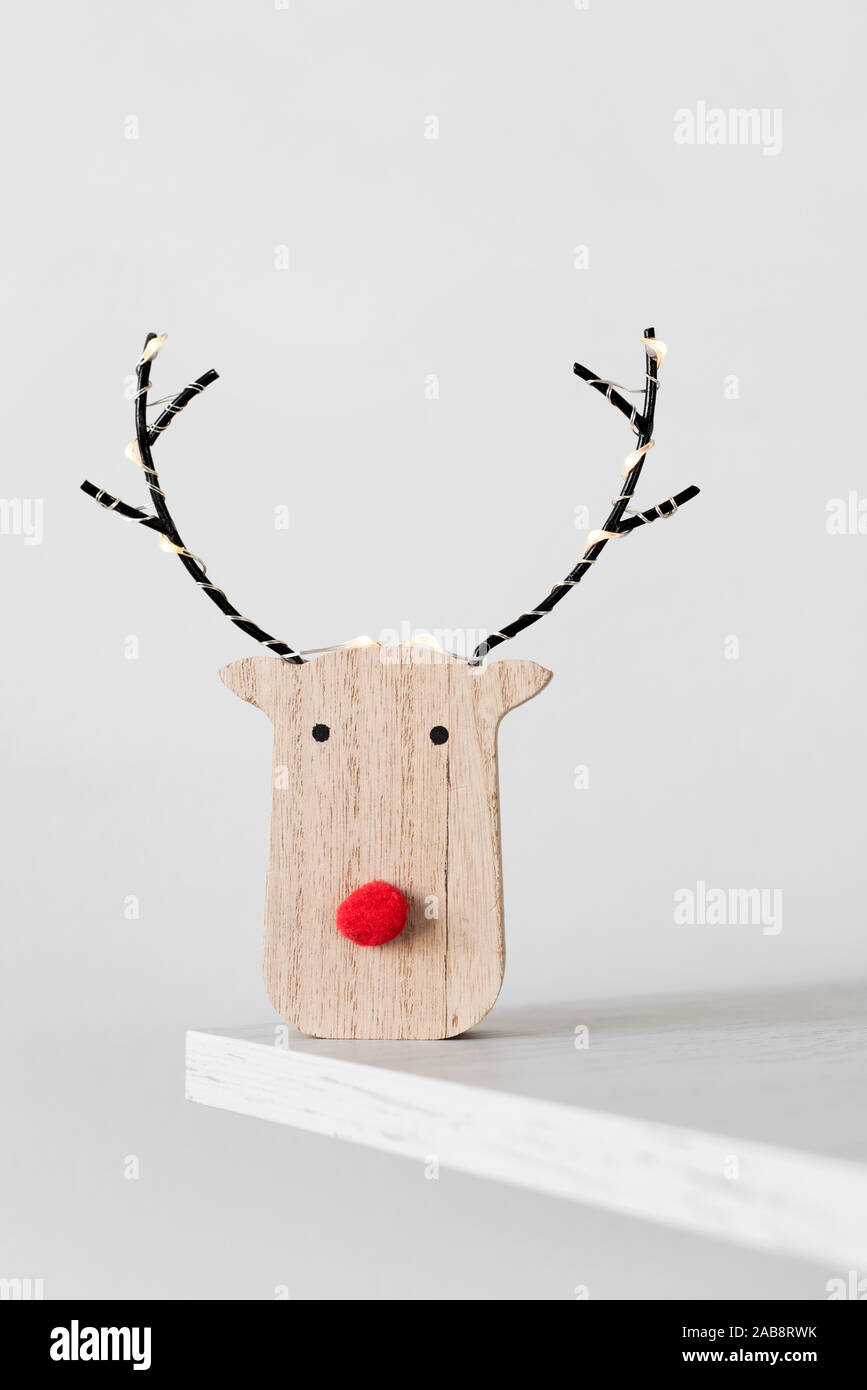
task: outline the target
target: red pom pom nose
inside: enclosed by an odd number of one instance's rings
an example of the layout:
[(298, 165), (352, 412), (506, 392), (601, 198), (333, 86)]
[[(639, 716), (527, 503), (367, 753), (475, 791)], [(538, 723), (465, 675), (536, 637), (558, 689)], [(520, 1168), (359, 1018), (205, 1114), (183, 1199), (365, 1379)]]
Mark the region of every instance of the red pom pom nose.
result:
[(394, 886), (384, 881), (374, 880), (356, 889), (338, 906), (336, 921), (338, 930), (343, 936), (359, 945), (374, 946), (385, 944), (399, 935), (405, 925), (408, 912), (408, 902), (404, 895)]

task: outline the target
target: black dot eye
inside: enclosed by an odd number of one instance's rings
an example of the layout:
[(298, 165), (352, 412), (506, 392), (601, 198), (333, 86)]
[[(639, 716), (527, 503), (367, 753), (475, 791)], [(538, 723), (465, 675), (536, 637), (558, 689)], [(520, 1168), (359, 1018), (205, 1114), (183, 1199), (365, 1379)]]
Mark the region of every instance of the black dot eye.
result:
[(330, 727), (321, 723), (317, 723), (313, 728), (312, 733), (314, 740), (320, 743), (327, 741), (330, 735)]
[(436, 725), (430, 731), (430, 739), (436, 745), (444, 744), (448, 740), (449, 736), (448, 730), (444, 726)]

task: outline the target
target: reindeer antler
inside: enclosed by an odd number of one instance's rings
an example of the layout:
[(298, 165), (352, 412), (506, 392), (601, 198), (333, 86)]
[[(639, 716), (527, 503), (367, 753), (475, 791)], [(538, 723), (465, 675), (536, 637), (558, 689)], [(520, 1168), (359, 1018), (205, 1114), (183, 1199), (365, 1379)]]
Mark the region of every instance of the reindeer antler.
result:
[[(202, 591), (242, 631), (286, 661), (299, 665), (305, 657), (281, 639), (276, 639), (237, 609), (222, 590), (208, 580), (205, 563), (186, 547), (170, 511), (153, 459), (153, 447), (178, 413), (219, 376), (211, 369), (170, 399), (152, 426), (147, 421), (151, 366), (167, 335), (148, 334), (136, 368), (135, 417), (136, 439), (127, 449), (127, 455), (143, 469), (155, 512), (133, 507), (86, 480), (80, 487), (103, 507), (160, 533), (162, 549), (176, 554)], [(574, 364), (574, 372), (603, 395), (628, 418), (639, 445), (627, 456), (622, 473), (623, 484), (602, 529), (589, 532), (584, 553), (566, 579), (554, 586), (536, 608), (524, 613), (478, 645), (469, 664), (477, 665), (496, 646), (509, 640), (547, 614), (582, 578), (597, 560), (608, 541), (619, 538), (659, 518), (673, 516), (679, 506), (697, 496), (700, 490), (693, 485), (651, 508), (624, 519), (628, 503), (633, 497), (647, 451), (653, 446), (653, 429), (658, 383), (658, 370), (666, 349), (655, 337), (655, 329), (649, 327), (643, 336), (646, 364), (643, 406), (641, 414), (622, 397), (616, 383), (598, 377), (580, 364)]]
[(136, 440), (128, 449), (128, 456), (143, 469), (154, 508), (154, 515), (129, 505), (88, 481), (81, 484), (82, 489), (104, 507), (161, 533), (161, 548), (175, 554), (202, 590), (223, 613), (244, 632), (288, 662), (302, 664), (305, 658), (281, 639), (274, 638), (253, 621), (241, 615), (222, 590), (208, 580), (205, 563), (187, 549), (169, 509), (153, 459), (152, 448), (178, 413), (218, 377), (218, 372), (210, 370), (173, 397), (152, 426), (147, 423), (147, 394), (150, 387), (151, 364), (167, 336), (149, 333), (136, 368), (135, 418)]
[(610, 403), (627, 417), (638, 439), (637, 447), (627, 456), (622, 472), (623, 484), (602, 529), (589, 532), (584, 554), (564, 580), (554, 586), (536, 608), (524, 613), (479, 644), (471, 659), (471, 664), (479, 664), (491, 649), (512, 638), (550, 612), (583, 577), (598, 559), (609, 540), (620, 538), (638, 527), (660, 518), (674, 515), (678, 507), (698, 495), (699, 488), (691, 486), (649, 509), (623, 520), (629, 501), (633, 498), (646, 454), (653, 445), (653, 430), (658, 384), (658, 370), (666, 351), (665, 345), (655, 338), (655, 328), (649, 327), (643, 336), (646, 364), (643, 409), (641, 415), (616, 389), (617, 384), (601, 378), (580, 364), (574, 363), (574, 373), (606, 396)]

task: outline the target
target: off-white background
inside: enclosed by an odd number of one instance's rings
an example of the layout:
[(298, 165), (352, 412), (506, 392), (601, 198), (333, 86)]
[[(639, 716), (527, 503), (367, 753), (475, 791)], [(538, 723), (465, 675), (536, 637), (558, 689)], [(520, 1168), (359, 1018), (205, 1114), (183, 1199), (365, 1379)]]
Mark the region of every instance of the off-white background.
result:
[[(99, 510), (76, 489), (84, 476), (141, 504), (144, 479), (122, 456), (133, 427), (124, 388), (147, 329), (171, 333), (154, 375), (164, 395), (214, 364), (222, 377), (159, 444), (164, 484), (183, 534), (242, 611), (304, 648), (394, 627), (494, 629), (540, 599), (584, 548), (575, 506), (601, 524), (631, 437), (621, 417), (571, 375), (575, 358), (628, 385), (641, 376), (640, 332), (651, 321), (670, 347), (641, 500), (648, 505), (695, 480), (703, 495), (676, 519), (611, 548), (578, 593), (501, 653), (547, 664), (556, 680), (501, 727), (501, 775), (509, 966), (502, 1000), (588, 999), (831, 980), (867, 969), (863, 911), (864, 536), (826, 534), (827, 502), (863, 488), (858, 397), (863, 371), (863, 314), (852, 298), (862, 251), (860, 18), (856, 4), (620, 2), (333, 3), (48, 3), (8, 19), (3, 72), (2, 395), (5, 498), (44, 498), (44, 543), (2, 535), (5, 914), (0, 985), (4, 1047), (2, 1276), (44, 1277), (47, 1294), (268, 1297), (283, 1283), (294, 1297), (569, 1298), (580, 1283), (595, 1297), (821, 1295), (828, 1272), (734, 1252), (445, 1173), (436, 1184), (405, 1163), (183, 1104), (182, 1030), (271, 1016), (259, 978), (270, 728), (222, 689), (216, 669), (255, 648), (211, 607), (151, 534)], [(697, 882), (783, 890), (783, 929), (675, 926), (672, 894)], [(783, 151), (675, 145), (674, 111), (697, 105), (783, 109)], [(127, 1154), (141, 1159), (140, 1181), (123, 1180)], [(140, 919), (123, 917), (128, 894), (140, 896)], [(573, 788), (576, 765), (589, 766), (590, 788)], [(440, 400), (425, 400), (426, 375), (439, 377)], [(723, 398), (727, 375), (739, 377), (740, 399)], [(575, 246), (589, 247), (589, 268), (574, 268)]]

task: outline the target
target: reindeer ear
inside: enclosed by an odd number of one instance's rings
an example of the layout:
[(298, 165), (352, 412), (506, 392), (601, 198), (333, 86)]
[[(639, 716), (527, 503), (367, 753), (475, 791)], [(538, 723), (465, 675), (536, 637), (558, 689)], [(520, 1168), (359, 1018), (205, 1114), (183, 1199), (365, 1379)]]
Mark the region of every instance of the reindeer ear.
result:
[(291, 673), (303, 670), (301, 666), (292, 666), (274, 657), (248, 657), (229, 664), (219, 671), (220, 678), (230, 690), (244, 700), (252, 704), (270, 716), (277, 706), (280, 692), (286, 681), (292, 678)]
[(477, 677), (479, 698), (488, 711), (499, 717), (537, 694), (552, 679), (552, 672), (530, 660), (501, 660), (480, 669)]

